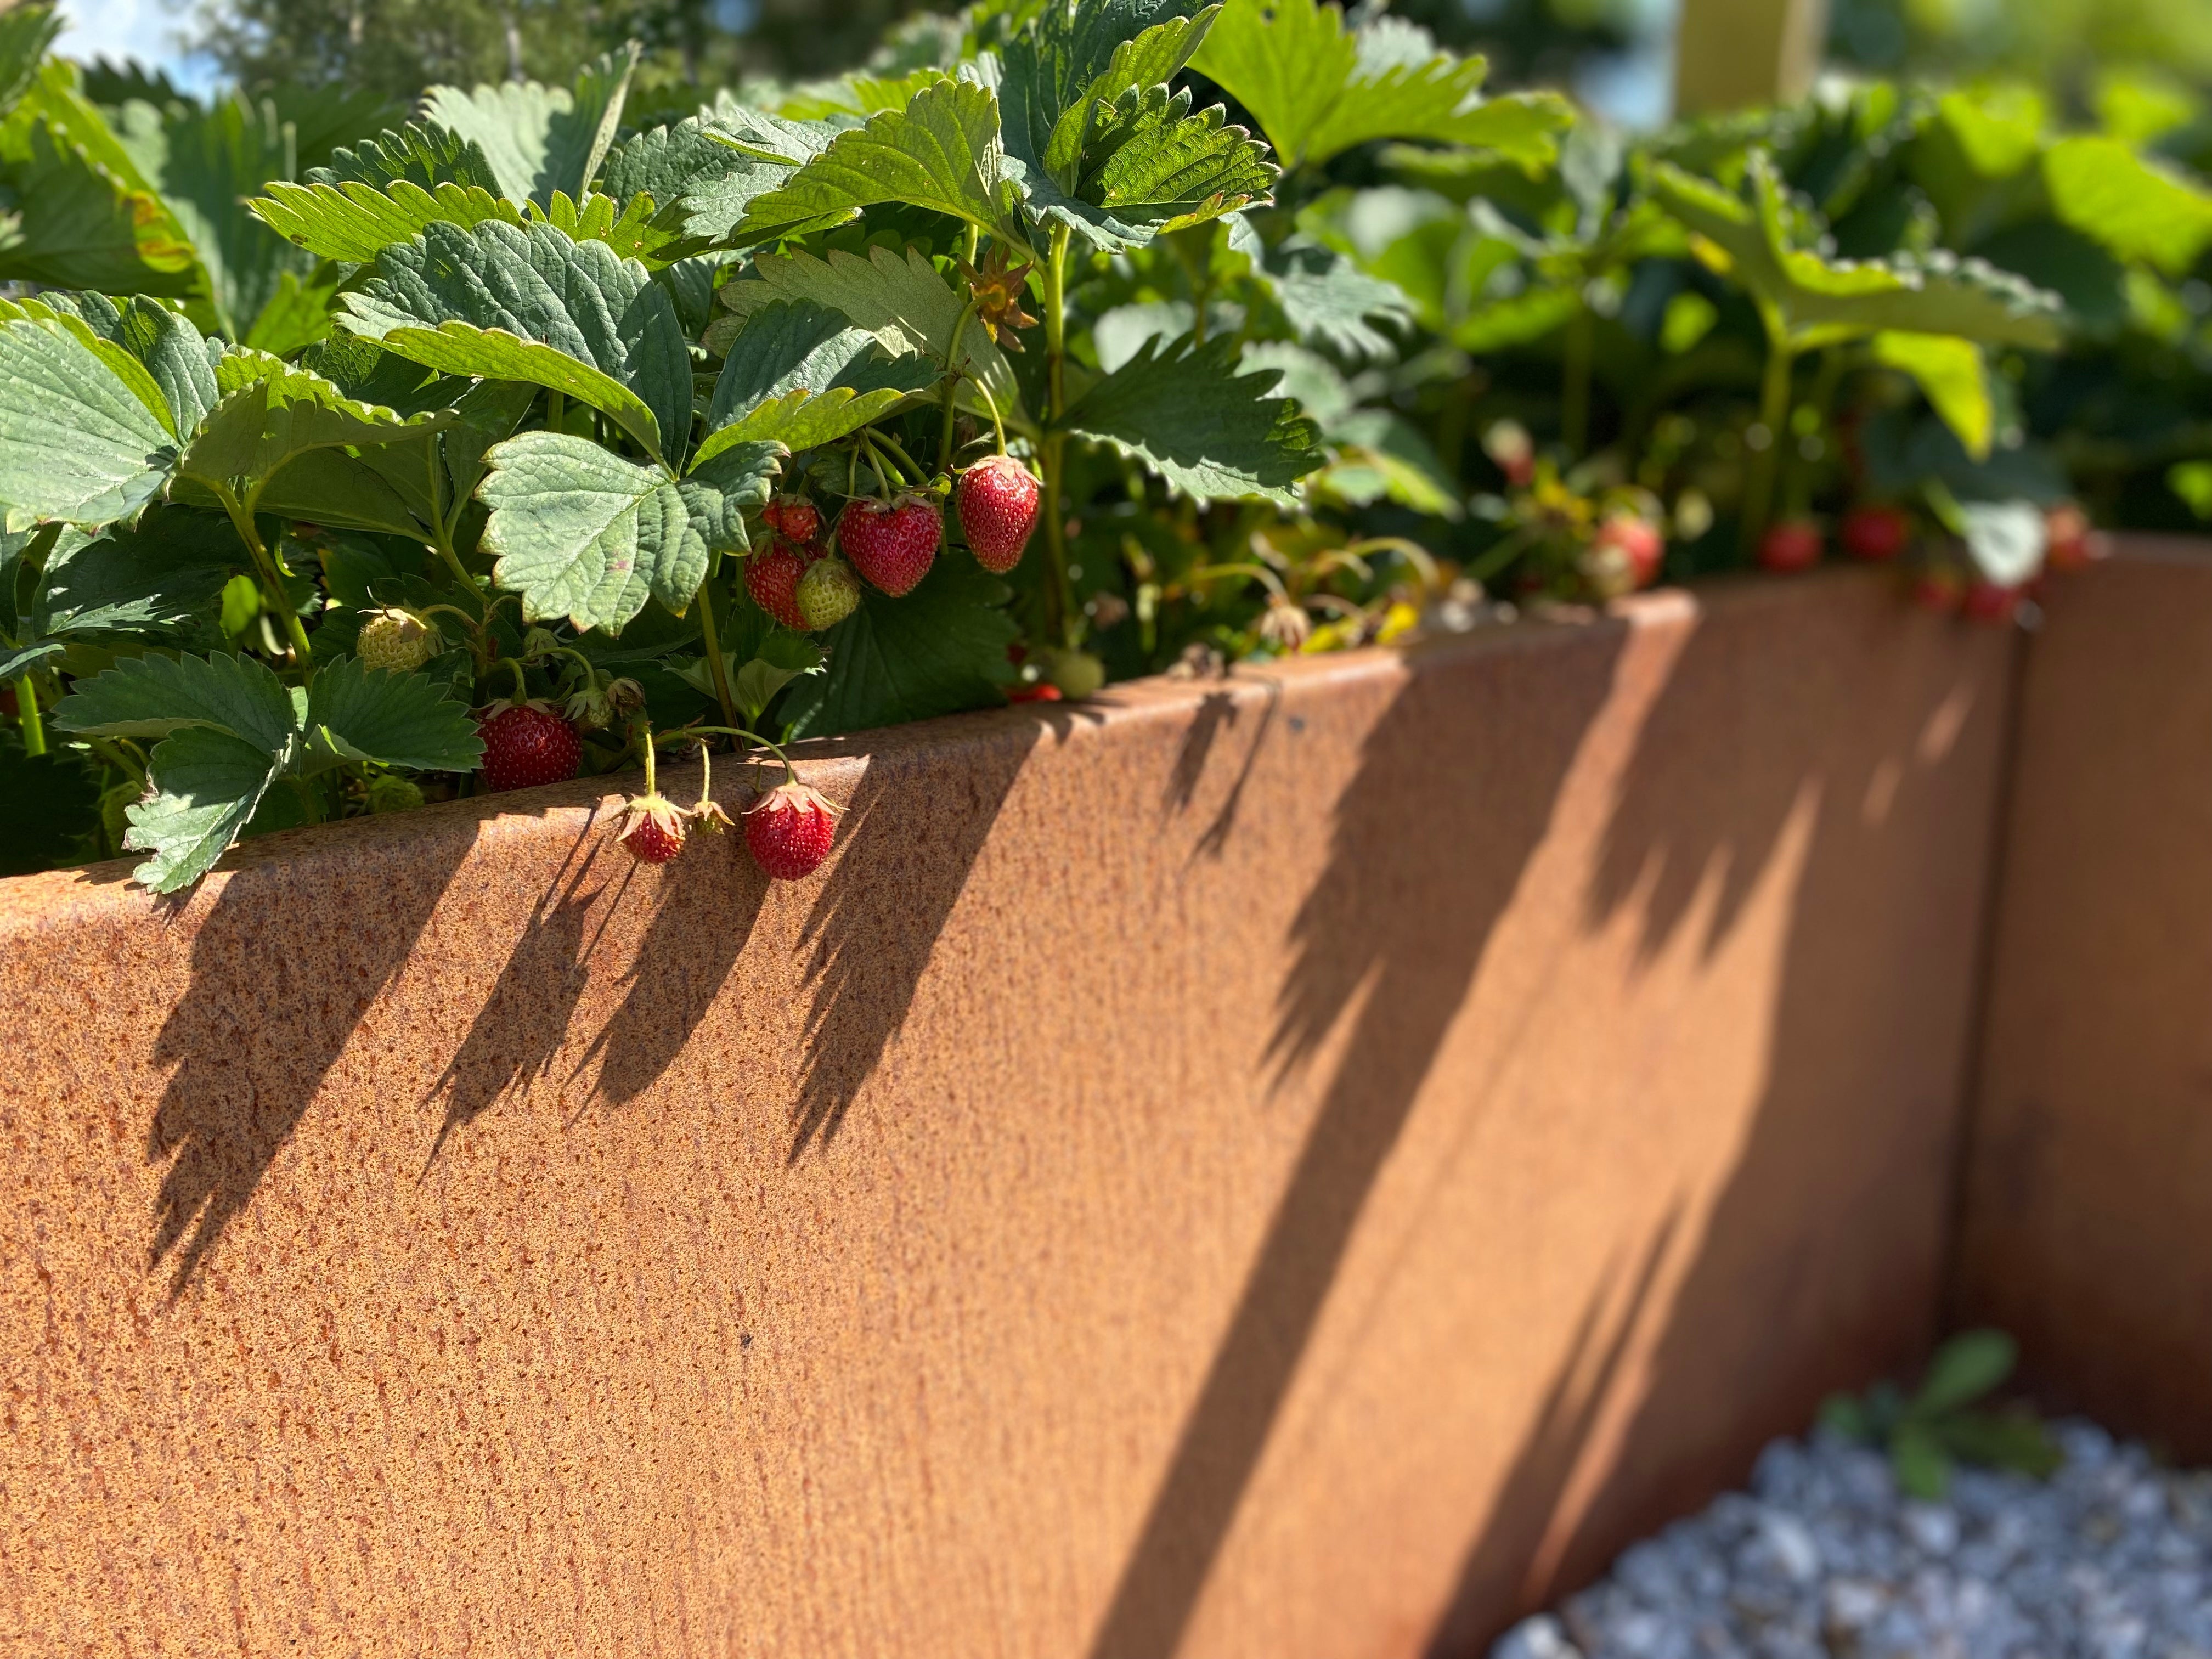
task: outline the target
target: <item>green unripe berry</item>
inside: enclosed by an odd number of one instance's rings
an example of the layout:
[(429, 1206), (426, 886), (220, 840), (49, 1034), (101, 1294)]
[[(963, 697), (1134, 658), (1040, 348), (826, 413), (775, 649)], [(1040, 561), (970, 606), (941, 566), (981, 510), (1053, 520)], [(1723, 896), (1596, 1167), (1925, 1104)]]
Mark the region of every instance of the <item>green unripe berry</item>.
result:
[(860, 602), (860, 581), (849, 565), (840, 558), (824, 557), (810, 565), (801, 577), (795, 590), (794, 602), (809, 630), (820, 630), (834, 626), (849, 616)]
[(361, 630), (356, 653), (363, 666), (372, 670), (407, 672), (423, 667), (443, 645), (438, 631), (404, 611), (393, 609), (374, 612)]

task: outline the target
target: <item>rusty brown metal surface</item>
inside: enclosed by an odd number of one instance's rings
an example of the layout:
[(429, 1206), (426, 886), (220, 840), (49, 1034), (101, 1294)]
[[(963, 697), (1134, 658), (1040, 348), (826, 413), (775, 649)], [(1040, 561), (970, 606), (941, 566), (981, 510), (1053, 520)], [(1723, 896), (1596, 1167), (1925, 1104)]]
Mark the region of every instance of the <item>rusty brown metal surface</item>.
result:
[(1995, 937), (1986, 1043), (1974, 1121), (1957, 1305), (1960, 1320), (2002, 1325), (2021, 1337), (2027, 1373), (2053, 1405), (2081, 1408), (2195, 1459), (2212, 1456), (2212, 562), (2204, 543), (2131, 538), (2112, 562), (2060, 585), (2027, 661)]
[(0, 882), (0, 981), (11, 1038), (0, 1079), (0, 1644), (22, 1654), (750, 1655), (1400, 1659), (1472, 1651), (1511, 1613), (1744, 1469), (1765, 1436), (1803, 1424), (1820, 1394), (1915, 1359), (1931, 1335), (2011, 641), (1907, 612), (1881, 580), (1846, 573), (1644, 600), (1595, 625), (1530, 627), (1207, 682), (1130, 685), (1089, 707), (965, 717), (817, 748), (806, 774), (850, 809), (831, 865), (807, 884), (769, 889), (729, 842), (698, 843), (664, 872), (632, 868), (590, 783), (263, 840), (180, 905), (129, 890), (118, 867)]

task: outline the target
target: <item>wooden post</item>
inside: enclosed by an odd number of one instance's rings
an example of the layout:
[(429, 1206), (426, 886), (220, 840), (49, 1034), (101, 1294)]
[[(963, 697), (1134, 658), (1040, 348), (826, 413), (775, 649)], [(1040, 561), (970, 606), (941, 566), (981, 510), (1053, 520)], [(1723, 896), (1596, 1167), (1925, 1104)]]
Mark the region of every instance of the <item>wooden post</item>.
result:
[(1809, 88), (1820, 61), (1827, 23), (1827, 0), (1682, 0), (1675, 73), (1675, 114), (1684, 116), (1722, 112), (1796, 98)]

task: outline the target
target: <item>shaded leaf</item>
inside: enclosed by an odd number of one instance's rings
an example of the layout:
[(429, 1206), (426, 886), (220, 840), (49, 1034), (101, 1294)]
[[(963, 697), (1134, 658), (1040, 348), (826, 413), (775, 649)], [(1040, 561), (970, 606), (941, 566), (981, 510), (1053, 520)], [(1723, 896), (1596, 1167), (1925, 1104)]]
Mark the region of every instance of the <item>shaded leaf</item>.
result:
[[(64, 750), (38, 757), (27, 756), (18, 743), (0, 744), (0, 876), (13, 876), (57, 867), (81, 856), (86, 838), (98, 827), (100, 788), (96, 775), (76, 755)], [(0, 14), (1, 26), (11, 14)]]
[(1164, 349), (1157, 339), (1148, 340), (1133, 358), (1079, 397), (1062, 422), (1066, 430), (1145, 461), (1176, 489), (1200, 500), (1256, 496), (1288, 503), (1294, 482), (1322, 462), (1315, 429), (1290, 401), (1267, 395), (1275, 374), (1240, 371), (1236, 339), (1224, 337), (1195, 346), (1188, 335)]
[(805, 678), (787, 691), (782, 713), (794, 736), (828, 736), (997, 704), (1014, 675), (1006, 653), (1018, 635), (1014, 623), (1002, 608), (1010, 591), (968, 557), (943, 553), (918, 586), (904, 599), (892, 599), (869, 589), (855, 612), (822, 637), (834, 671), (826, 676)]
[(708, 435), (700, 448), (703, 459), (738, 441), (770, 440), (797, 450), (826, 443), (872, 421), (939, 378), (939, 368), (918, 351), (894, 357), (874, 334), (854, 324), (842, 313), (811, 301), (778, 301), (751, 313), (730, 345), (707, 419)]
[(42, 635), (76, 630), (141, 631), (175, 625), (210, 609), (231, 574), (251, 568), (251, 557), (228, 519), (170, 506), (150, 508), (133, 527), (112, 526), (93, 538), (65, 533), (47, 556), (33, 608), (33, 624)]
[(352, 658), (341, 658), (318, 668), (309, 685), (306, 720), (311, 768), (315, 762), (362, 761), (429, 770), (471, 771), (479, 764), (483, 748), (468, 706), (449, 696), (449, 687), (427, 674), (374, 671)]
[[(726, 353), (754, 313), (779, 301), (818, 303), (872, 334), (893, 358), (921, 351), (944, 368), (951, 353), (963, 302), (926, 256), (911, 248), (902, 254), (874, 246), (866, 258), (835, 250), (824, 259), (799, 252), (761, 256), (753, 262), (754, 278), (726, 284), (720, 291), (721, 303), (730, 313), (709, 329), (708, 349)], [(964, 376), (982, 380), (1002, 414), (1020, 408), (1019, 389), (1005, 357), (985, 330), (970, 325), (960, 333), (959, 366)], [(962, 401), (980, 412), (982, 403), (969, 390)]]

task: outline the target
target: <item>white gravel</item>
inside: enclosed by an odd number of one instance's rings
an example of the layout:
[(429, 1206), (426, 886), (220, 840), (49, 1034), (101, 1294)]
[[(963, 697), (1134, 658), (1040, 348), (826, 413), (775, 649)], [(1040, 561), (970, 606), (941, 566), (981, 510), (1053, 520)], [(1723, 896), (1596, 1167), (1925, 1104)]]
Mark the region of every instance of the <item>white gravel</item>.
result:
[(1777, 1441), (1760, 1456), (1749, 1493), (1733, 1493), (1621, 1555), (1608, 1577), (1511, 1631), (1493, 1647), (1492, 1659), (2212, 1659), (2212, 1471), (2174, 1473), (2089, 1424), (2067, 1422), (2055, 1427), (2067, 1462), (2050, 1480), (1964, 1468), (1955, 1473), (1946, 1502), (1929, 1504), (1902, 1497), (1882, 1456), (1822, 1432), (1808, 1441)]

